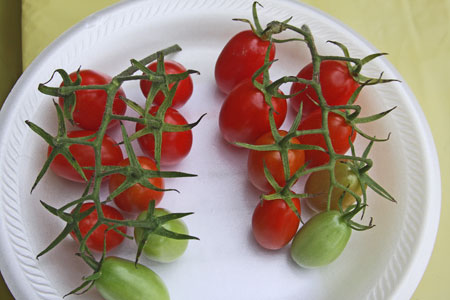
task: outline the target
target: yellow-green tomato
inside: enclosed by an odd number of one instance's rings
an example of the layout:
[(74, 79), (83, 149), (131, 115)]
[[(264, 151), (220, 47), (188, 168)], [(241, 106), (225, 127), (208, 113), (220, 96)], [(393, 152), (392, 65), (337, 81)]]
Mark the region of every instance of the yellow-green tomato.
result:
[(290, 251), (291, 257), (299, 266), (307, 268), (314, 268), (327, 265), (337, 259), (344, 249), (351, 235), (352, 229), (342, 217), (340, 212), (333, 210), (319, 213), (306, 222), (297, 233), (293, 239)]
[(140, 300), (144, 299), (159, 300), (170, 300), (168, 291), (162, 279), (154, 272), (145, 266), (140, 264), (136, 264), (131, 261), (117, 257), (107, 257), (103, 262), (100, 271), (100, 277), (95, 280), (95, 287), (105, 300)]
[[(172, 262), (178, 258), (186, 251), (188, 244), (188, 240), (186, 239), (180, 240), (166, 237), (152, 233), (149, 236), (143, 249), (143, 252), (145, 256), (152, 260), (160, 262)], [(161, 225), (167, 230), (182, 234), (188, 234), (188, 229), (185, 223), (180, 219), (173, 219)], [(136, 243), (139, 244), (142, 239), (143, 231), (141, 228), (135, 228), (134, 234)], [(156, 208), (153, 214), (157, 217), (169, 214), (170, 212), (161, 208)], [(138, 216), (137, 220), (144, 220), (148, 213), (145, 211)]]
[[(330, 175), (328, 170), (320, 170), (322, 171), (315, 172), (310, 175), (305, 185), (305, 192), (309, 194), (316, 194), (316, 197), (305, 198), (304, 201), (308, 207), (317, 212), (327, 210), (328, 192), (330, 185)], [(335, 177), (338, 182), (360, 196), (362, 195), (361, 186), (357, 176), (353, 172), (349, 166), (343, 161), (337, 161), (334, 170)], [(339, 210), (338, 202), (344, 191), (344, 190), (335, 187), (332, 192), (330, 205), (330, 209), (335, 210)], [(343, 211), (357, 200), (348, 192), (344, 194), (342, 205)]]

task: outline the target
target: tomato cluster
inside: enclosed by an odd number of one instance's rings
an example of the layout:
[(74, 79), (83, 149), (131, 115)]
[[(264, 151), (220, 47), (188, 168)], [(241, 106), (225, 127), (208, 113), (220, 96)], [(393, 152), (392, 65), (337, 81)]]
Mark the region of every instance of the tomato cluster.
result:
[[(105, 90), (94, 88), (110, 83), (112, 78), (96, 71), (87, 69), (71, 73), (69, 77), (73, 84), (79, 78), (79, 86), (94, 86), (90, 89), (77, 90), (75, 94), (76, 100), (72, 115), (74, 123), (83, 130), (76, 130), (67, 132), (67, 138), (91, 137), (88, 141), (95, 140), (97, 132), (102, 123), (108, 96)], [(159, 204), (164, 194), (164, 178), (155, 177), (148, 180), (153, 189), (137, 183), (128, 188), (113, 198), (117, 207), (126, 212), (138, 213), (147, 211), (150, 201), (155, 201), (155, 205)], [(71, 144), (69, 148), (69, 152), (82, 169), (85, 177), (81, 176), (66, 157), (61, 154), (56, 155), (49, 166), (56, 174), (66, 179), (77, 182), (85, 182), (85, 179), (90, 180), (94, 172), (95, 162), (96, 157), (92, 146), (83, 144)], [(190, 151), (193, 139), (191, 129), (184, 131), (162, 133), (160, 165), (174, 165), (186, 157)], [(187, 125), (185, 118), (174, 107), (182, 107), (189, 99), (193, 92), (193, 83), (190, 75), (177, 83), (176, 91), (171, 99), (171, 105), (164, 114), (164, 122), (173, 125)], [(101, 145), (101, 166), (130, 166), (129, 158), (124, 158), (122, 150), (118, 143), (105, 133)], [(101, 225), (89, 237), (87, 245), (90, 249), (102, 251), (104, 238), (106, 242), (106, 251), (116, 247), (123, 241), (123, 237), (113, 230), (108, 231), (105, 235), (106, 225)], [(137, 157), (140, 166), (144, 169), (156, 171), (158, 168), (155, 162), (155, 136), (151, 133), (138, 137), (139, 146), (146, 156)], [(121, 87), (114, 97), (111, 112), (115, 115), (125, 115), (127, 105), (124, 100), (126, 96)], [(115, 173), (102, 180), (107, 181), (111, 194), (126, 181), (127, 176), (119, 173)], [(94, 210), (91, 214), (81, 220), (79, 224), (82, 238), (97, 221), (97, 211)], [(164, 69), (167, 74), (179, 74), (187, 71), (180, 63), (173, 61), (164, 61)], [(161, 90), (154, 97), (149, 113), (155, 117), (166, 97)], [(102, 207), (105, 218), (123, 219), (122, 214), (113, 207), (103, 203)], [(140, 84), (143, 95), (147, 98), (152, 85), (152, 81), (141, 79)], [(135, 132), (144, 131), (148, 125), (144, 123), (136, 123)], [(108, 131), (120, 124), (118, 120), (111, 120), (107, 126)], [(150, 71), (157, 72), (157, 61), (146, 66)], [(64, 97), (60, 97), (59, 104), (64, 110)], [(81, 207), (81, 211), (94, 204), (87, 203)], [(48, 157), (52, 154), (53, 146), (48, 146)], [(168, 84), (170, 90), (174, 86), (175, 82)], [(188, 233), (185, 228), (183, 233)], [(121, 231), (125, 232), (121, 226)], [(152, 247), (149, 242), (148, 247)]]
[[(262, 193), (261, 200), (256, 206), (252, 218), (252, 232), (257, 243), (266, 249), (275, 250), (285, 247), (292, 239), (291, 256), (296, 263), (304, 267), (316, 267), (330, 263), (338, 257), (347, 243), (352, 229), (363, 230), (372, 227), (352, 222), (351, 218), (365, 207), (367, 185), (385, 198), (395, 200), (366, 174), (372, 163), (367, 156), (374, 141), (381, 141), (367, 135), (357, 128), (356, 123), (373, 121), (384, 116), (385, 112), (363, 119), (357, 119), (362, 107), (355, 104), (361, 89), (366, 85), (388, 82), (392, 80), (370, 79), (360, 75), (361, 65), (382, 54), (375, 54), (361, 60), (350, 57), (344, 45), (335, 42), (343, 51), (345, 56), (322, 57), (317, 51), (311, 33), (307, 27), (297, 28), (285, 22), (272, 21), (262, 30), (256, 14), (257, 3), (253, 3), (253, 30), (240, 32), (230, 39), (218, 57), (215, 67), (215, 78), (218, 89), (226, 94), (218, 117), (219, 129), (224, 140), (235, 146), (249, 149), (247, 164), (249, 182)], [(290, 30), (302, 36), (298, 39), (305, 41), (312, 54), (312, 62), (307, 64), (294, 76), (286, 76), (272, 82), (269, 75), (269, 69), (276, 58), (276, 43), (280, 41), (272, 36), (284, 30)], [(358, 133), (371, 141), (362, 157), (357, 157), (353, 146)], [(301, 207), (299, 199), (317, 214), (298, 231), (301, 215)], [(287, 124), (289, 131), (281, 129), (285, 124), (288, 102), (297, 116), (291, 124)], [(291, 83), (289, 94), (285, 95), (280, 89), (281, 85)], [(294, 186), (300, 177), (305, 177), (307, 183), (303, 186)]]
[[(285, 137), (289, 133), (279, 129), (285, 120), (287, 112), (287, 101), (285, 97), (268, 96), (261, 87), (268, 81), (266, 64), (274, 60), (276, 45), (256, 31), (243, 31), (231, 38), (218, 57), (215, 68), (215, 77), (218, 88), (227, 94), (221, 108), (219, 118), (219, 129), (224, 139), (235, 146), (241, 143), (256, 145), (274, 145), (276, 141), (270, 126), (275, 127), (280, 137)], [(274, 188), (266, 177), (265, 170), (269, 172), (278, 186), (285, 186), (287, 179), (291, 177), (308, 162), (309, 167), (321, 165), (328, 161), (328, 154), (322, 151), (290, 149), (286, 152), (289, 174), (285, 174), (286, 170), (280, 150), (263, 150), (250, 149), (248, 157), (248, 179), (257, 189), (264, 193), (274, 192)], [(289, 243), (296, 233), (300, 222), (299, 217), (301, 211), (299, 198), (290, 199), (297, 210), (296, 213), (282, 198), (271, 200), (264, 200), (256, 206), (252, 220), (252, 231), (257, 242), (266, 249), (280, 249)], [(303, 101), (303, 118), (298, 130), (318, 129), (322, 127), (321, 112), (316, 95), (311, 87), (301, 83), (293, 83), (291, 90), (291, 94), (297, 94), (290, 99), (291, 106), (297, 110)], [(340, 69), (347, 69), (346, 65), (339, 62), (325, 62), (322, 67), (320, 78), (327, 81), (322, 85), (328, 89), (325, 93), (334, 95), (333, 104), (345, 104), (347, 99), (340, 95), (336, 95), (336, 89), (346, 90), (351, 95), (358, 85), (348, 72), (344, 72)], [(349, 148), (348, 136), (352, 134), (352, 141), (356, 134), (340, 115), (329, 114), (329, 126), (334, 149), (343, 155)], [(320, 133), (289, 138), (289, 142), (294, 145), (307, 144), (326, 148), (324, 137)], [(309, 64), (296, 76), (311, 80), (312, 76), (312, 64)], [(346, 83), (351, 88), (342, 88), (342, 82)], [(273, 124), (269, 121), (272, 113)], [(296, 93), (304, 89), (303, 93)], [(344, 132), (343, 128), (350, 128)]]
[[(140, 62), (133, 62), (132, 66), (114, 78), (93, 70), (81, 70), (68, 74), (62, 70), (58, 70), (63, 80), (57, 89), (43, 84), (39, 88), (43, 93), (59, 97), (59, 103), (55, 105), (58, 117), (58, 132), (55, 138), (34, 123), (27, 121), (28, 125), (48, 142), (47, 160), (34, 184), (33, 189), (48, 169), (63, 179), (87, 184), (82, 197), (66, 204), (59, 210), (43, 203), (44, 207), (57, 216), (71, 216), (62, 218), (68, 223), (68, 228), (48, 248), (41, 252), (39, 256), (49, 251), (65, 236), (70, 234), (79, 244), (80, 257), (101, 275), (95, 280), (87, 279), (80, 289), (92, 280), (102, 295), (108, 299), (122, 299), (120, 295), (128, 294), (121, 288), (117, 291), (111, 282), (121, 280), (140, 292), (138, 297), (168, 299), (167, 289), (159, 277), (146, 267), (119, 258), (105, 257), (106, 253), (120, 245), (127, 235), (127, 227), (134, 227), (134, 234), (137, 247), (136, 263), (141, 253), (158, 262), (170, 262), (179, 258), (187, 248), (189, 239), (198, 239), (188, 234), (188, 228), (181, 218), (192, 213), (173, 213), (155, 206), (160, 204), (166, 190), (164, 177), (190, 177), (195, 175), (179, 172), (161, 170), (161, 166), (173, 166), (187, 157), (191, 149), (193, 140), (192, 129), (200, 120), (190, 125), (177, 109), (185, 105), (193, 93), (192, 70), (186, 70), (179, 62), (165, 61), (163, 52), (180, 51), (177, 45), (149, 56)], [(126, 98), (125, 92), (115, 80), (140, 80), (140, 86), (146, 102), (142, 106)], [(100, 186), (104, 183), (108, 185), (109, 195), (105, 202), (100, 199)], [(123, 140), (119, 143), (111, 137), (112, 130), (116, 130), (120, 123)], [(136, 140), (145, 156), (136, 156), (131, 140)], [(136, 123), (133, 134), (127, 135), (124, 122)], [(138, 113), (139, 117), (126, 116), (127, 105)], [(103, 253), (102, 259), (98, 263), (92, 255), (91, 250)], [(123, 212), (136, 214), (136, 219), (124, 219)], [(68, 120), (79, 129), (67, 130), (66, 120)], [(142, 75), (130, 75), (138, 70), (142, 70)], [(144, 61), (157, 60), (145, 67)], [(72, 206), (70, 214), (64, 211)], [(113, 201), (115, 206), (106, 202)]]

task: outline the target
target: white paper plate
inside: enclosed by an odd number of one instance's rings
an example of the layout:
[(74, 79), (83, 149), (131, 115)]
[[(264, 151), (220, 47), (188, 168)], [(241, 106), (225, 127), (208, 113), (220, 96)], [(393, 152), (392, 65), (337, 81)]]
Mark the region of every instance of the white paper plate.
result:
[[(194, 76), (195, 92), (189, 103), (180, 110), (190, 122), (206, 112), (207, 116), (194, 131), (194, 145), (190, 155), (176, 170), (197, 173), (199, 178), (171, 180), (167, 185), (179, 189), (182, 194), (166, 193), (161, 206), (180, 212), (195, 211), (194, 215), (185, 219), (192, 233), (202, 240), (190, 242), (187, 253), (174, 264), (157, 264), (142, 258), (143, 262), (157, 272), (167, 284), (173, 300), (209, 299), (219, 300), (226, 299), (290, 300), (295, 299), (409, 299), (423, 274), (432, 250), (437, 230), (440, 207), (440, 181), (437, 157), (430, 131), (420, 107), (405, 83), (395, 83), (366, 88), (358, 101), (367, 115), (397, 106), (396, 110), (387, 117), (367, 127), (368, 131), (380, 137), (392, 133), (390, 141), (376, 145), (372, 155), (376, 165), (370, 173), (397, 198), (398, 205), (371, 194), (368, 216), (373, 216), (377, 227), (367, 232), (355, 232), (342, 256), (329, 266), (314, 270), (305, 270), (297, 267), (288, 256), (288, 248), (278, 252), (265, 251), (255, 244), (250, 231), (251, 214), (258, 200), (258, 192), (252, 188), (246, 179), (246, 153), (224, 144), (218, 131), (217, 116), (224, 96), (216, 90), (213, 75), (215, 61), (221, 49), (233, 34), (249, 27), (243, 23), (230, 21), (233, 17), (251, 18), (251, 1), (182, 0), (154, 1), (126, 1), (90, 16), (67, 32), (43, 52), (24, 73), (9, 96), (1, 112), (0, 185), (0, 267), (6, 281), (17, 300), (58, 299), (80, 283), (81, 277), (91, 272), (74, 254), (77, 245), (69, 238), (40, 260), (35, 257), (62, 229), (62, 222), (47, 213), (39, 203), (40, 199), (57, 206), (81, 194), (82, 187), (48, 173), (33, 194), (28, 192), (45, 158), (46, 144), (23, 123), (27, 118), (49, 130), (54, 130), (56, 121), (51, 99), (37, 92), (38, 83), (47, 81), (55, 69), (76, 70), (79, 66), (96, 69), (114, 75), (127, 67), (131, 58), (139, 59), (177, 42), (185, 50), (170, 57), (179, 61), (189, 68), (199, 70), (202, 75)], [(283, 20), (293, 15), (292, 25), (308, 24), (315, 36), (320, 52), (340, 54), (338, 48), (324, 42), (330, 39), (347, 44), (353, 57), (361, 57), (378, 51), (351, 30), (323, 13), (293, 1), (263, 1), (259, 12), (263, 25), (274, 19)], [(279, 60), (273, 67), (271, 76), (294, 75), (309, 59), (307, 49), (301, 42), (279, 45), (277, 56)], [(383, 71), (388, 78), (402, 78), (385, 59), (380, 58), (366, 66), (365, 73), (376, 74)], [(127, 242), (111, 254), (132, 258), (135, 252), (133, 241)], [(123, 86), (128, 96), (139, 101), (144, 101), (136, 82)], [(82, 296), (71, 296), (70, 299), (101, 299), (93, 290)]]

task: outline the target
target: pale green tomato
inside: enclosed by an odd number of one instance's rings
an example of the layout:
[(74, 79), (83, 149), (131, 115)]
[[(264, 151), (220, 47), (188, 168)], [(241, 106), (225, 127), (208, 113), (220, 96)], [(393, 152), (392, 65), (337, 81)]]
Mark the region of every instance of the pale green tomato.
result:
[[(188, 239), (181, 240), (165, 237), (155, 234), (150, 234), (143, 249), (143, 252), (145, 256), (152, 260), (165, 263), (174, 261), (182, 255), (186, 251), (188, 244)], [(185, 223), (180, 219), (176, 219), (167, 222), (162, 225), (167, 230), (182, 234), (188, 234), (188, 229)], [(143, 230), (140, 228), (135, 228), (134, 234), (137, 245), (142, 239)], [(161, 216), (171, 213), (163, 208), (156, 208), (154, 214), (156, 217)], [(144, 211), (138, 216), (137, 220), (142, 220), (146, 218), (148, 212)]]
[(307, 268), (313, 268), (327, 265), (339, 257), (346, 246), (351, 235), (352, 229), (342, 217), (341, 213), (332, 209), (331, 211), (322, 212), (314, 216), (304, 224), (295, 236), (292, 242), (290, 253), (292, 258), (299, 266)]
[(155, 273), (144, 265), (138, 264), (128, 260), (117, 257), (106, 257), (102, 265), (100, 271), (100, 277), (95, 280), (95, 287), (105, 300), (140, 300), (144, 299), (159, 300), (170, 300), (168, 291), (162, 279)]
[[(304, 201), (308, 207), (317, 212), (327, 210), (328, 192), (330, 185), (330, 176), (328, 170), (324, 170), (315, 172), (310, 175), (305, 185), (305, 192), (309, 194), (317, 194), (317, 196), (309, 198), (305, 198)], [(348, 187), (352, 191), (360, 196), (362, 195), (361, 186), (357, 177), (346, 163), (342, 161), (337, 161), (335, 165), (334, 172), (337, 181), (344, 186)], [(334, 188), (331, 195), (330, 209), (335, 210), (339, 210), (338, 202), (341, 196), (344, 191), (339, 188)], [(348, 191), (343, 197), (342, 206), (343, 210), (357, 201)]]

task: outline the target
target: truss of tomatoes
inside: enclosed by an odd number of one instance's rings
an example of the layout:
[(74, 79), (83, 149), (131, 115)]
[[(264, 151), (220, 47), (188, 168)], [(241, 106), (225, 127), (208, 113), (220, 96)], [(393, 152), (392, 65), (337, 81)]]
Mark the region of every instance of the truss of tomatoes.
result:
[[(113, 200), (117, 207), (126, 212), (139, 213), (147, 211), (150, 201), (155, 201), (155, 206), (160, 203), (164, 194), (164, 178), (155, 177), (148, 180), (153, 189), (139, 184), (135, 184), (120, 193), (114, 193), (125, 180), (126, 176), (119, 173), (114, 173), (106, 179)], [(73, 121), (81, 130), (67, 131), (67, 138), (91, 137), (95, 139), (96, 131), (101, 125), (107, 99), (107, 93), (103, 90), (85, 89), (76, 91), (76, 104), (73, 110)], [(59, 176), (75, 182), (84, 182), (93, 176), (95, 164), (95, 155), (94, 150), (91, 146), (82, 144), (71, 144), (68, 149), (73, 158), (83, 170), (85, 178), (73, 167), (68, 159), (62, 154), (56, 154), (50, 165), (50, 169)], [(192, 131), (189, 129), (184, 131), (166, 132), (162, 133), (160, 164), (164, 166), (175, 165), (188, 156), (192, 145), (193, 138)], [(165, 112), (164, 122), (173, 125), (187, 125), (188, 123), (181, 113), (175, 109), (184, 105), (192, 95), (193, 89), (192, 79), (190, 75), (178, 83), (171, 105)], [(105, 133), (101, 145), (101, 165), (106, 166), (126, 166), (130, 164), (130, 158), (124, 158), (122, 150), (117, 141)], [(117, 246), (124, 240), (124, 236), (112, 230), (105, 233), (107, 225), (98, 227), (91, 235), (86, 245), (93, 250), (102, 251), (104, 238), (107, 251)], [(137, 157), (138, 162), (144, 169), (156, 171), (158, 168), (155, 162), (155, 138), (153, 134), (149, 133), (137, 137), (140, 148), (146, 156)], [(87, 69), (68, 74), (73, 83), (79, 76), (81, 86), (108, 84), (112, 80), (109, 76), (93, 70)], [(114, 98), (112, 109), (114, 115), (125, 115), (127, 105), (123, 99), (127, 97), (121, 87)], [(82, 236), (90, 230), (97, 220), (96, 211), (94, 211), (80, 222), (80, 229)], [(179, 74), (187, 71), (179, 62), (167, 60), (164, 63), (165, 73), (170, 74)], [(161, 90), (157, 92), (149, 111), (150, 115), (155, 116), (165, 98)], [(108, 204), (103, 204), (102, 208), (106, 217), (110, 217), (114, 219), (123, 219), (122, 213)], [(143, 95), (147, 98), (152, 85), (152, 81), (141, 79), (140, 84)], [(136, 123), (135, 134), (146, 129), (146, 123)], [(112, 120), (107, 126), (108, 130), (118, 126), (118, 120)], [(157, 63), (153, 62), (146, 67), (150, 70), (156, 71)], [(59, 106), (64, 110), (64, 97), (59, 97)], [(48, 156), (53, 155), (53, 146), (48, 146)], [(81, 212), (93, 204), (88, 203), (81, 208)], [(120, 230), (125, 233), (125, 229), (121, 226)], [(171, 83), (169, 89), (175, 84)]]
[[(192, 130), (200, 121), (189, 123), (177, 109), (186, 104), (193, 92), (192, 74), (198, 71), (188, 70), (178, 62), (164, 59), (165, 55), (182, 50), (175, 45), (152, 54), (140, 61), (132, 60), (132, 66), (113, 78), (92, 69), (82, 69), (69, 74), (62, 70), (54, 71), (63, 78), (59, 87), (50, 87), (45, 84), (38, 86), (41, 92), (58, 98), (58, 103), (54, 103), (58, 118), (58, 131), (55, 137), (29, 120), (26, 124), (48, 143), (47, 160), (37, 177), (32, 189), (33, 190), (48, 170), (67, 180), (85, 184), (85, 189), (82, 196), (57, 209), (41, 201), (47, 210), (67, 223), (63, 231), (38, 257), (50, 251), (68, 235), (79, 242), (79, 255), (94, 271), (92, 276), (84, 278), (84, 282), (68, 294), (83, 292), (95, 285), (100, 293), (107, 299), (123, 299), (132, 294), (143, 299), (169, 299), (168, 291), (158, 275), (137, 261), (142, 253), (152, 260), (167, 263), (177, 259), (186, 251), (189, 239), (198, 239), (188, 234), (188, 228), (181, 218), (192, 213), (173, 213), (158, 207), (166, 191), (164, 177), (192, 177), (196, 175), (175, 171), (161, 171), (160, 166), (173, 167), (188, 156), (192, 146), (193, 138)], [(108, 252), (121, 244), (128, 235), (127, 230), (134, 227), (134, 237), (137, 245), (136, 262), (108, 256)], [(146, 100), (144, 107), (127, 98), (120, 84), (129, 80), (139, 80), (142, 93)], [(100, 185), (106, 182), (110, 193), (107, 200), (100, 199)], [(129, 137), (123, 125), (124, 121), (136, 123), (134, 132)], [(145, 156), (136, 156), (131, 141), (136, 139)], [(107, 132), (121, 130), (123, 141), (115, 141)], [(136, 111), (140, 117), (126, 116), (127, 106)], [(121, 212), (134, 213), (137, 219), (126, 220)], [(70, 122), (79, 129), (67, 131), (66, 122)], [(128, 288), (117, 288), (117, 281), (123, 282)], [(102, 254), (99, 261), (93, 252)], [(139, 70), (143, 74), (135, 75)]]
[[(374, 121), (386, 115), (390, 110), (365, 118), (358, 118), (361, 107), (354, 104), (362, 88), (367, 85), (390, 82), (392, 79), (368, 78), (359, 73), (362, 65), (385, 53), (376, 53), (360, 60), (351, 58), (346, 47), (338, 42), (332, 42), (343, 50), (345, 56), (329, 58), (321, 56), (317, 53), (312, 35), (307, 26), (297, 28), (289, 24), (289, 20), (282, 22), (273, 21), (263, 29), (258, 19), (255, 2), (253, 6), (253, 21), (239, 20), (250, 24), (251, 30), (239, 32), (228, 41), (218, 57), (215, 67), (215, 78), (218, 89), (226, 95), (220, 111), (218, 123), (222, 138), (233, 145), (249, 149), (247, 163), (248, 181), (262, 193), (261, 200), (255, 207), (251, 223), (253, 235), (257, 243), (265, 249), (276, 250), (283, 248), (291, 242), (291, 258), (300, 266), (310, 268), (326, 265), (337, 259), (345, 247), (353, 230), (368, 230), (374, 225), (363, 225), (350, 220), (366, 206), (366, 188), (370, 187), (381, 196), (395, 202), (394, 198), (366, 173), (373, 164), (368, 155), (373, 143), (387, 140), (371, 137), (358, 129), (357, 124)], [(275, 59), (277, 42), (288, 42), (279, 40), (273, 36), (285, 30), (294, 31), (309, 47), (313, 61), (302, 68), (296, 76), (287, 76), (273, 82), (269, 78), (269, 70)], [(300, 197), (316, 214), (298, 230), (301, 222), (301, 208)], [(369, 140), (369, 144), (360, 158), (356, 155), (353, 144), (358, 134)], [(298, 114), (289, 131), (280, 129), (286, 118), (288, 106)], [(301, 175), (308, 178), (301, 194), (293, 192), (292, 187)], [(279, 89), (280, 85), (291, 83), (289, 95), (284, 95)]]

